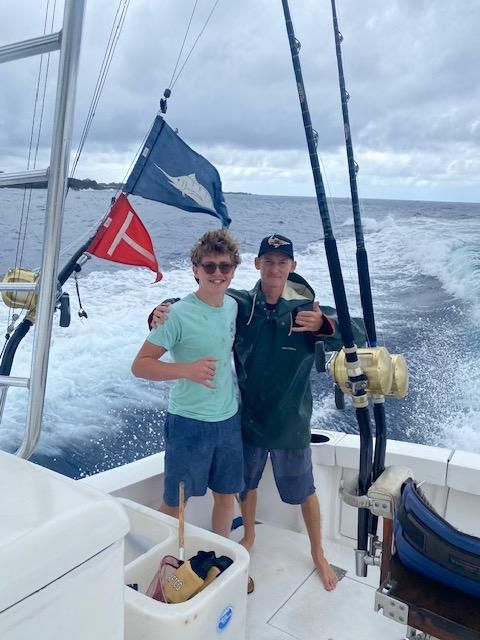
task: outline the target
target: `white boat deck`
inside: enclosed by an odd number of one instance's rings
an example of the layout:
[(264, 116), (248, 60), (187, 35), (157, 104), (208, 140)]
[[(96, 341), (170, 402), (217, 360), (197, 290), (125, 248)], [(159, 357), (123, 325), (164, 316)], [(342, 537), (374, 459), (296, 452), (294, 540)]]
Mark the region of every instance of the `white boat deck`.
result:
[[(258, 519), (271, 523), (256, 525), (257, 539), (251, 554), (250, 573), (256, 584), (255, 592), (248, 597), (246, 640), (404, 640), (407, 628), (374, 611), (375, 593), (379, 583), (379, 567), (369, 567), (367, 579), (360, 579), (355, 574), (354, 539), (356, 535), (356, 511), (351, 507), (338, 501), (340, 485), (354, 479), (358, 462), (359, 436), (335, 434), (331, 438), (332, 444), (318, 446), (313, 451), (315, 480), (322, 509), (325, 553), (331, 564), (347, 572), (334, 592), (326, 592), (312, 565), (308, 540), (300, 531), (303, 524), (298, 507), (282, 504), (275, 487), (270, 465), (267, 465), (258, 494)], [(387, 453), (388, 463), (412, 468), (436, 510), (456, 527), (472, 535), (479, 536), (479, 519), (473, 516), (478, 513), (480, 502), (480, 455), (390, 441)], [(156, 507), (163, 490), (163, 454), (156, 455), (81, 481), (116, 496), (133, 500), (135, 504)], [(208, 494), (202, 498), (191, 498), (187, 508), (187, 522), (209, 531), (212, 497)], [(152, 530), (144, 533), (146, 548), (132, 548), (133, 557), (127, 556), (127, 563), (160, 541), (156, 532), (156, 523), (151, 522)], [(243, 533), (242, 527), (232, 533), (232, 539), (239, 540)], [(170, 545), (168, 554), (176, 549), (175, 534)], [(207, 633), (199, 637), (211, 640)]]
[[(250, 573), (255, 581), (255, 591), (248, 597), (247, 640), (400, 640), (405, 638), (406, 627), (384, 617), (382, 613), (374, 613), (374, 602), (375, 590), (378, 585), (379, 569), (370, 567), (368, 578), (362, 579), (355, 576), (354, 553), (351, 549), (337, 543), (326, 541), (324, 546), (327, 557), (331, 563), (347, 572), (333, 592), (326, 592), (312, 564), (307, 536), (298, 533), (261, 524), (257, 528), (257, 537), (251, 553)], [(237, 539), (241, 537), (241, 528), (233, 537)]]

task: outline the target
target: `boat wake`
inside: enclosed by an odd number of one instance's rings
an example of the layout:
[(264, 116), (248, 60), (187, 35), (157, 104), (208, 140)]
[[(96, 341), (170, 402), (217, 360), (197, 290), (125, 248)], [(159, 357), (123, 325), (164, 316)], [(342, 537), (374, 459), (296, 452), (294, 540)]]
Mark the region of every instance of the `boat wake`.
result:
[[(480, 387), (478, 317), (480, 285), (479, 259), (475, 247), (480, 234), (477, 209), (466, 215), (467, 205), (454, 205), (459, 209), (454, 220), (449, 210), (436, 221), (436, 203), (415, 203), (417, 216), (412, 211), (412, 203), (367, 201), (365, 239), (368, 251), (379, 342), (407, 356), (411, 377), (410, 395), (404, 401), (386, 401), (390, 438), (480, 451), (480, 408), (475, 390)], [(158, 210), (146, 208), (141, 215), (152, 230), (165, 279), (154, 286), (151, 272), (91, 261), (80, 274), (80, 292), (88, 320), (79, 320), (74, 282), (68, 281), (65, 289), (70, 293), (72, 320), (70, 327), (61, 329), (55, 316), (45, 409), (44, 426), (35, 460), (78, 478), (155, 452), (163, 447), (163, 423), (169, 387), (132, 378), (130, 364), (148, 332), (146, 318), (153, 307), (164, 298), (188, 294), (195, 285), (187, 260), (190, 238), (159, 221)], [(257, 238), (278, 228), (279, 209), (298, 209), (306, 221), (295, 243), (298, 270), (313, 286), (320, 304), (334, 305), (313, 199), (230, 195), (228, 204), (234, 220), (232, 232), (242, 240), (242, 260), (233, 283), (236, 288), (250, 288), (259, 276), (253, 265)], [(343, 413), (335, 410), (331, 383), (325, 375), (313, 373), (314, 398), (313, 426), (355, 433), (357, 425), (349, 407)], [(352, 216), (345, 200), (336, 203), (337, 238), (352, 315), (361, 315), (351, 225), (342, 223)], [(12, 387), (8, 393), (0, 439), (1, 448), (12, 452), (21, 442), (26, 406), (26, 392)], [(28, 376), (32, 342), (30, 334), (18, 349), (12, 373), (18, 376)], [(89, 202), (107, 196), (93, 192), (76, 194), (72, 203), (84, 216)], [(0, 326), (7, 326), (8, 309), (0, 306)]]

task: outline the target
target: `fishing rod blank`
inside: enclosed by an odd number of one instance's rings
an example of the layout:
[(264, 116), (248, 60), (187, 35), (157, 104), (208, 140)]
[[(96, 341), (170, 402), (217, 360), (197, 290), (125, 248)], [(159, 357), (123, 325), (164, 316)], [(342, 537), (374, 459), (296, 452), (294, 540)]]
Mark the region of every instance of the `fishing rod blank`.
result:
[[(324, 186), (319, 164), (315, 138), (309, 111), (299, 58), (299, 43), (295, 36), (289, 9), (288, 0), (282, 0), (285, 20), (301, 109), (319, 211), (323, 227), (325, 249), (339, 323), (340, 332), (344, 346), (349, 386), (352, 392), (352, 399), (355, 409), (362, 444), (359, 477), (359, 489), (364, 495), (370, 486), (372, 466), (372, 438), (366, 389), (368, 381), (361, 369), (353, 336), (350, 317), (336, 241), (333, 233)], [(368, 510), (360, 508), (358, 522), (358, 549), (362, 554), (366, 553), (368, 541)]]
[(348, 107), (349, 94), (346, 90), (345, 83), (341, 50), (341, 42), (343, 38), (339, 30), (335, 4), (335, 0), (331, 0), (338, 72), (346, 148), (348, 165), (351, 196), (357, 251), (357, 266), (361, 300), (369, 346), (377, 346), (377, 342), (368, 261), (367, 253), (364, 242), (363, 227), (361, 217), (356, 177), (358, 170), (358, 165), (355, 161), (351, 136)]
[[(377, 340), (367, 251), (365, 246), (357, 184), (358, 164), (355, 162), (349, 117), (348, 105), (349, 95), (346, 89), (342, 58), (341, 45), (343, 37), (339, 31), (335, 0), (331, 0), (332, 13), (339, 83), (347, 158), (356, 243), (356, 258), (361, 302), (368, 342), (371, 347), (377, 347)], [(372, 468), (372, 481), (376, 480), (384, 470), (385, 466), (386, 440), (387, 440), (385, 406), (385, 397), (379, 394), (374, 397), (375, 447)], [(378, 518), (370, 514), (369, 519), (369, 531), (370, 535), (376, 535)]]
[[(365, 350), (371, 361), (375, 359), (375, 352), (379, 353), (379, 349), (383, 349), (386, 357), (378, 358), (378, 367), (372, 374), (387, 378), (390, 374), (391, 385), (388, 389), (370, 388), (375, 386), (370, 378), (368, 391), (373, 398), (375, 426), (375, 448), (372, 469), (372, 482), (384, 472), (387, 435), (386, 430), (385, 395), (392, 397), (404, 397), (408, 389), (408, 373), (404, 357), (396, 355), (392, 357), (385, 348), (377, 348), (377, 340), (367, 253), (365, 248), (357, 185), (358, 166), (354, 158), (348, 107), (349, 95), (345, 86), (341, 47), (343, 38), (339, 30), (335, 4), (335, 0), (331, 0), (332, 13), (340, 91), (351, 195), (357, 252), (357, 267), (363, 315), (370, 349)], [(375, 556), (374, 539), (376, 535), (378, 518), (370, 513), (369, 518), (369, 533), (371, 537), (370, 555)], [(366, 455), (361, 453), (361, 458)]]

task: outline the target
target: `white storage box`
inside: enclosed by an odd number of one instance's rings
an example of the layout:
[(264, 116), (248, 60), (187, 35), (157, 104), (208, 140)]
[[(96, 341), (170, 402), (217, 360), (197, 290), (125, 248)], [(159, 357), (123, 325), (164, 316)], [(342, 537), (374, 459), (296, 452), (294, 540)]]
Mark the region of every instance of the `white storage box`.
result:
[(113, 498), (63, 476), (4, 452), (0, 452), (0, 563), (2, 574), (0, 585), (0, 638), (7, 640), (25, 640), (29, 638), (41, 640), (83, 640), (87, 638), (100, 638), (104, 640), (123, 640), (124, 589), (122, 582), (123, 560), (123, 537), (127, 531), (129, 523), (124, 511)]
[(125, 587), (125, 640), (209, 640), (221, 633), (222, 640), (241, 640), (245, 639), (248, 569), (249, 555), (245, 549), (236, 543), (193, 525), (185, 524), (185, 559), (189, 558), (201, 550), (215, 552), (217, 556), (226, 554), (234, 563), (200, 593), (184, 603), (176, 604), (162, 603), (144, 595), (164, 555), (178, 556), (178, 520), (127, 500), (120, 500), (130, 519), (130, 531), (126, 541), (127, 560), (139, 554), (127, 564), (125, 571), (125, 584), (138, 583), (138, 592), (129, 587)]

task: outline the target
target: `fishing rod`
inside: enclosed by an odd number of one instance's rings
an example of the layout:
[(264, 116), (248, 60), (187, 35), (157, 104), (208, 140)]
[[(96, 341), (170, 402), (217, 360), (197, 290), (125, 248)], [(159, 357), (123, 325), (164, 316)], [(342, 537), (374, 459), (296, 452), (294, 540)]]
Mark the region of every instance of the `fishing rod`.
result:
[[(299, 57), (300, 43), (295, 36), (289, 8), (288, 0), (282, 0), (285, 21), (301, 110), (314, 181), (316, 196), (324, 233), (324, 244), (337, 313), (341, 337), (344, 344), (345, 363), (348, 377), (347, 385), (351, 394), (359, 429), (361, 445), (360, 452), (360, 464), (358, 486), (361, 495), (366, 494), (371, 483), (372, 463), (372, 439), (367, 392), (368, 378), (362, 371), (358, 357), (357, 348), (354, 343), (350, 317), (336, 241), (333, 233), (326, 195), (319, 163), (316, 144), (316, 133), (313, 129), (305, 90)], [(358, 556), (362, 558), (367, 554), (369, 510), (359, 508), (357, 536)]]
[[(378, 347), (376, 333), (367, 253), (365, 247), (358, 195), (357, 182), (358, 165), (355, 161), (351, 136), (348, 108), (349, 95), (346, 89), (341, 51), (341, 44), (343, 37), (338, 27), (335, 0), (331, 0), (334, 33), (347, 158), (357, 251), (357, 268), (361, 301), (368, 341), (368, 348), (359, 349), (359, 358), (368, 379), (367, 394), (372, 397), (375, 426), (375, 448), (371, 464), (372, 474), (371, 481), (375, 482), (384, 472), (387, 437), (386, 428), (385, 397), (404, 398), (408, 391), (408, 370), (404, 357), (399, 354), (390, 354), (385, 347)], [(377, 531), (378, 517), (369, 512), (368, 525), (369, 548), (367, 555), (358, 550), (356, 557), (356, 575), (366, 576), (368, 564), (379, 564)], [(370, 504), (367, 496), (362, 496), (359, 483), (359, 498), (353, 498), (344, 491), (344, 499), (350, 504), (359, 508)], [(362, 452), (363, 442), (361, 438), (360, 445), (360, 461), (367, 455), (371, 455), (371, 451)], [(335, 360), (341, 360), (338, 353), (332, 366), (335, 370)]]
[[(369, 347), (377, 347), (377, 340), (367, 252), (365, 247), (357, 184), (358, 165), (355, 160), (352, 141), (348, 107), (349, 95), (346, 89), (343, 67), (341, 45), (343, 38), (338, 26), (335, 0), (331, 0), (332, 14), (340, 92), (349, 177), (356, 243), (356, 257), (361, 303)], [(385, 406), (385, 396), (381, 394), (375, 394), (373, 398), (375, 427), (375, 445), (372, 469), (372, 481), (376, 480), (384, 470), (385, 466), (386, 440), (387, 440)], [(370, 516), (369, 532), (372, 536), (376, 534), (378, 517)]]
[(354, 155), (349, 118), (348, 103), (350, 96), (346, 89), (342, 59), (341, 44), (343, 37), (338, 27), (335, 0), (331, 0), (332, 11), (340, 92), (349, 175), (350, 186), (357, 251), (357, 263), (361, 300), (369, 346), (377, 346), (377, 340), (369, 271), (368, 259), (364, 241), (363, 228), (361, 217), (357, 184), (358, 165), (354, 159)]

